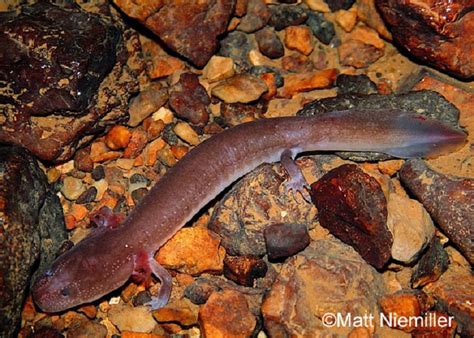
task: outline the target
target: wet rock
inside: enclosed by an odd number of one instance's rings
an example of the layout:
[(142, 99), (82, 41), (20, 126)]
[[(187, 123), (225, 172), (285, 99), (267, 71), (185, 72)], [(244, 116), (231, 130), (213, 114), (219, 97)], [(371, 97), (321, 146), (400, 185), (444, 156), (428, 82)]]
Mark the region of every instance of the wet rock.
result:
[(269, 25), (273, 27), (278, 31), (290, 26), (295, 26), (301, 24), (306, 21), (307, 17), (307, 11), (303, 7), (295, 5), (288, 5), (283, 4), (276, 6), (270, 6), (271, 16), (269, 21)]
[(111, 305), (108, 315), (109, 320), (121, 331), (130, 331), (147, 333), (152, 331), (157, 324), (148, 308), (144, 306), (138, 307), (133, 307), (123, 304), (119, 304), (115, 305)]
[(367, 44), (358, 40), (350, 39), (343, 42), (338, 48), (339, 60), (342, 65), (355, 67), (356, 68), (363, 68), (367, 67), (379, 59), (384, 55), (384, 51), (373, 46), (374, 45)]
[(264, 277), (267, 271), (267, 266), (265, 262), (257, 257), (253, 256), (231, 256), (227, 255), (224, 260), (224, 276), (240, 285), (252, 287), (256, 278)]
[(205, 125), (209, 118), (208, 106), (211, 101), (204, 87), (200, 84), (197, 75), (190, 73), (181, 74), (179, 82), (173, 86), (170, 91), (169, 102), (171, 108), (175, 111), (177, 116), (190, 122), (196, 125)]
[(330, 171), (319, 180), (311, 185), (311, 196), (318, 210), (320, 224), (341, 240), (355, 248), (366, 261), (379, 269), (383, 267), (390, 257), (393, 238), (386, 224), (387, 220), (387, 202), (379, 183), (372, 177), (366, 174), (354, 164), (346, 164)]
[(128, 123), (129, 126), (134, 127), (138, 126), (142, 121), (155, 112), (167, 102), (168, 98), (168, 93), (166, 89), (160, 89), (155, 86), (151, 86), (143, 91), (131, 101), (129, 108), (129, 113), (130, 117)]
[(430, 0), (425, 0), (421, 2), (413, 1), (383, 0), (377, 0), (376, 4), (383, 17), (388, 24), (396, 42), (416, 58), (431, 64), (435, 67), (459, 77), (468, 79), (474, 77), (474, 64), (472, 60), (474, 53), (474, 12), (468, 8), (473, 5), (462, 1), (445, 2), (435, 7)]
[(305, 26), (290, 26), (285, 29), (285, 44), (288, 49), (295, 50), (303, 54), (304, 55), (308, 55), (312, 52), (313, 48), (313, 44), (311, 40), (311, 34), (309, 28)]
[(262, 29), (255, 33), (255, 37), (260, 51), (262, 54), (270, 58), (278, 58), (284, 56), (284, 48), (282, 43), (278, 36), (273, 29), (267, 27)]
[(270, 291), (266, 296), (262, 307), (265, 329), (271, 337), (298, 336), (314, 337), (319, 336), (330, 336), (336, 333), (342, 336), (347, 336), (352, 328), (348, 327), (330, 328), (325, 327), (322, 321), (323, 315), (327, 313), (349, 313), (353, 316), (363, 315), (367, 313), (374, 314), (376, 319), (378, 312), (377, 299), (383, 294), (383, 289), (380, 275), (370, 266), (352, 249), (336, 240), (315, 240), (302, 252), (286, 261)]
[(432, 239), (435, 233), (435, 228), (429, 215), (420, 203), (407, 197), (394, 193), (390, 193), (388, 199), (387, 208), (388, 212), (387, 225), (393, 237), (393, 244), (391, 250), (392, 258), (405, 263), (409, 263), (413, 262), (418, 258), (420, 253), (424, 250)]
[(259, 99), (262, 94), (268, 90), (268, 88), (264, 81), (258, 78), (248, 74), (240, 74), (219, 83), (211, 90), (212, 95), (217, 97), (227, 103), (248, 103)]
[(227, 337), (232, 338), (243, 337), (247, 337), (251, 336), (256, 325), (256, 320), (254, 316), (249, 310), (247, 302), (244, 296), (236, 291), (229, 290), (225, 290), (220, 292), (214, 292), (209, 298), (205, 305), (200, 308), (199, 315), (199, 321), (203, 336), (204, 338), (215, 337)]
[[(76, 149), (90, 140), (90, 136), (83, 138), (83, 134), (92, 134), (103, 130), (105, 126), (123, 118), (128, 99), (138, 88), (137, 73), (143, 66), (136, 57), (139, 47), (137, 34), (125, 30), (121, 42), (119, 30), (98, 16), (87, 13), (74, 4), (62, 8), (44, 1), (36, 4), (22, 7), (22, 11), (18, 15), (4, 14), (0, 20), (0, 43), (8, 53), (0, 53), (0, 82), (4, 84), (0, 90), (0, 101), (2, 105), (0, 112), (0, 142), (24, 146), (37, 156), (48, 161), (64, 161), (70, 158)], [(19, 41), (30, 41), (27, 46)], [(127, 64), (127, 57), (134, 61)]]
[(264, 229), (271, 224), (280, 223), (295, 223), (308, 224), (312, 222), (316, 212), (314, 206), (301, 200), (299, 196), (295, 199), (294, 195), (285, 193), (283, 185), (284, 179), (284, 174), (279, 166), (263, 165), (247, 175), (235, 185), (223, 199), (217, 203), (208, 226), (212, 230), (220, 235), (222, 239), (222, 244), (230, 255), (239, 256), (247, 255), (262, 256), (266, 254), (266, 249), (264, 237)]
[(332, 12), (334, 12), (343, 9), (347, 10), (348, 9), (354, 4), (355, 0), (324, 0), (328, 5), (328, 6)]
[(331, 42), (335, 35), (335, 29), (333, 23), (325, 19), (324, 15), (321, 13), (308, 12), (308, 18), (306, 23), (310, 28), (313, 34), (318, 40), (327, 45)]
[(13, 147), (0, 147), (0, 313), (0, 336), (12, 336), (18, 327), (23, 303), (33, 271), (35, 265), (39, 274), (56, 256), (60, 247), (66, 239), (63, 214), (61, 205), (57, 196), (49, 189), (46, 177), (34, 159), (23, 150)]
[(458, 332), (463, 336), (474, 336), (474, 309), (472, 305), (474, 302), (474, 278), (469, 267), (460, 264), (456, 262), (452, 262), (447, 271), (435, 282), (425, 286), (424, 291), (429, 295), (433, 296), (437, 301), (437, 305), (441, 310), (454, 316), (459, 326)]
[(153, 311), (153, 316), (159, 323), (163, 323), (172, 322), (177, 323), (183, 326), (191, 326), (197, 324), (198, 320), (198, 315), (199, 307), (195, 305), (188, 300), (183, 299), (181, 300), (175, 301), (168, 304), (166, 306), (155, 311)]
[(249, 52), (256, 47), (253, 41), (248, 34), (243, 32), (236, 31), (228, 33), (220, 42), (221, 46), (219, 50), (218, 55), (229, 57), (233, 59), (238, 71), (243, 71), (251, 67), (248, 57)]
[(213, 56), (209, 61), (203, 70), (203, 75), (210, 83), (220, 81), (231, 77), (235, 74), (233, 61), (231, 58), (218, 56)]
[(263, 0), (249, 0), (247, 6), (246, 14), (241, 20), (236, 29), (243, 31), (247, 33), (251, 33), (256, 31), (260, 29), (266, 25), (271, 15), (270, 11)]
[(377, 93), (377, 87), (374, 82), (372, 82), (368, 76), (364, 74), (358, 75), (354, 75), (340, 74), (336, 80), (336, 84), (338, 91), (338, 95), (347, 94), (360, 94), (364, 95), (375, 94)]
[(433, 170), (422, 160), (410, 160), (405, 163), (400, 172), (401, 179), (404, 184), (426, 208), (436, 223), (443, 231), (453, 243), (469, 261), (472, 264), (474, 264), (474, 232), (473, 234), (474, 214), (472, 211), (474, 204), (474, 179), (455, 177), (441, 174)]
[(273, 224), (265, 229), (264, 233), (267, 252), (269, 259), (272, 260), (284, 259), (297, 253), (307, 247), (310, 243), (310, 239), (306, 225), (302, 224)]
[(285, 78), (284, 86), (280, 89), (279, 94), (280, 96), (289, 98), (298, 93), (301, 92), (317, 89), (329, 88), (334, 84), (337, 74), (336, 69), (328, 69), (321, 71), (314, 71), (309, 73), (295, 74), (288, 74)]
[[(337, 110), (355, 109), (380, 110), (382, 106), (384, 110), (398, 110), (421, 114), (427, 117), (439, 120), (458, 129), (459, 110), (442, 96), (435, 92), (427, 90), (420, 90), (422, 91), (410, 92), (403, 94), (398, 94), (382, 95), (378, 94), (366, 95), (346, 94), (314, 101), (304, 106), (296, 115), (310, 116), (332, 111)], [(391, 157), (384, 154), (364, 153), (338, 152), (339, 156), (355, 161), (371, 161), (384, 160)]]
[(422, 257), (415, 268), (411, 277), (411, 284), (412, 288), (418, 288), (434, 282), (447, 270), (450, 263), (450, 258), (437, 237), (434, 237), (427, 250)]
[(203, 227), (193, 227), (191, 228), (183, 228), (163, 246), (159, 249), (156, 259), (162, 265), (168, 268), (176, 270), (180, 272), (195, 275), (205, 272), (221, 272), (223, 269), (223, 262), (225, 254), (224, 248), (220, 246), (220, 240), (218, 236), (207, 229)]

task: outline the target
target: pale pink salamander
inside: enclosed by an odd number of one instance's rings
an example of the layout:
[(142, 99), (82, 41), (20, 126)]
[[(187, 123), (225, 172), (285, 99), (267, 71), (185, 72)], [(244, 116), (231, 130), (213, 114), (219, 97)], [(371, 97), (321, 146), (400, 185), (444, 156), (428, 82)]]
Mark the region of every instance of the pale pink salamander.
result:
[(288, 117), (264, 119), (236, 126), (210, 138), (194, 148), (162, 177), (152, 188), (140, 204), (136, 206), (127, 219), (118, 228), (101, 230), (80, 242), (70, 250), (57, 258), (49, 269), (35, 281), (32, 291), (36, 304), (45, 312), (58, 312), (74, 306), (93, 301), (120, 287), (137, 271), (152, 272), (161, 282), (161, 289), (150, 305), (155, 308), (165, 305), (169, 299), (171, 288), (171, 278), (168, 272), (153, 259), (155, 252), (192, 218), (201, 209), (227, 186), (262, 163), (281, 161), (290, 177), (286, 183), (289, 190), (304, 192), (305, 182), (298, 168), (292, 160), (296, 154), (311, 151), (367, 151), (380, 152), (403, 158), (436, 156), (453, 151), (465, 143), (466, 134), (441, 123), (416, 114), (393, 111), (374, 112), (366, 111), (338, 111), (315, 117)]

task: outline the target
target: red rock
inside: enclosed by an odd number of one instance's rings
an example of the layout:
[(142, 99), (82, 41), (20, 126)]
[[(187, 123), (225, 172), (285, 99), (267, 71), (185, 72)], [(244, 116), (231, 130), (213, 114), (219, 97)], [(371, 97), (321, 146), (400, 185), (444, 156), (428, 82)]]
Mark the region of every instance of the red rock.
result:
[(264, 277), (267, 271), (267, 266), (265, 262), (257, 257), (253, 256), (232, 256), (226, 255), (224, 262), (224, 276), (229, 279), (241, 285), (251, 287), (255, 284), (254, 283), (255, 279), (262, 277)]
[(75, 153), (74, 160), (74, 165), (76, 169), (86, 172), (91, 172), (94, 168), (94, 164), (90, 156), (90, 148), (83, 148), (79, 150)]
[(376, 61), (383, 56), (384, 53), (383, 50), (377, 48), (370, 44), (366, 44), (358, 40), (351, 39), (342, 43), (338, 48), (339, 59), (341, 64), (347, 66), (351, 66), (357, 68), (363, 68), (368, 66)]
[(392, 236), (387, 227), (387, 202), (384, 194), (378, 182), (372, 177), (366, 174), (354, 164), (346, 164), (330, 171), (319, 180), (311, 185), (312, 198), (318, 210), (320, 224), (344, 242), (354, 247), (366, 261), (378, 268), (382, 268), (391, 256)]

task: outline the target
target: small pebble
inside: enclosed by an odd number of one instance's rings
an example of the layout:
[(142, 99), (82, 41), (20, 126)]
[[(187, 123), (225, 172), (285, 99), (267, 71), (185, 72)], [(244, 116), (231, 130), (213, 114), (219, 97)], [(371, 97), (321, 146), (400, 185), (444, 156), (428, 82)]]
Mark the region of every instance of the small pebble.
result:
[(146, 290), (140, 292), (134, 297), (132, 302), (135, 307), (139, 306), (144, 305), (152, 300), (150, 292)]
[(336, 12), (335, 20), (337, 24), (343, 28), (345, 32), (351, 32), (354, 28), (357, 22), (357, 11), (352, 10), (346, 11), (348, 10), (341, 10)]
[(279, 91), (280, 96), (289, 98), (298, 93), (301, 92), (317, 89), (329, 88), (333, 85), (336, 79), (337, 73), (337, 69), (327, 69), (322, 71), (316, 71), (308, 73), (296, 74), (290, 74), (285, 77), (285, 82), (283, 87)]
[(137, 205), (138, 205), (143, 198), (147, 195), (148, 191), (146, 188), (140, 188), (133, 190), (131, 193), (132, 198), (136, 206)]
[(180, 299), (182, 300), (175, 301), (168, 304), (166, 306), (155, 311), (153, 311), (153, 317), (160, 323), (175, 322), (183, 326), (191, 326), (197, 324), (198, 320), (198, 315), (199, 307), (188, 300), (184, 299)]
[(303, 4), (304, 2), (310, 9), (314, 11), (319, 12), (325, 13), (330, 12), (329, 6), (327, 4), (324, 0), (303, 0)]
[(125, 148), (123, 155), (124, 158), (134, 158), (143, 150), (147, 143), (147, 137), (146, 133), (142, 130), (138, 129), (134, 129), (136, 130), (133, 130), (131, 138), (129, 143), (128, 144), (127, 148)]
[(266, 25), (270, 17), (271, 13), (263, 0), (248, 0), (246, 14), (241, 20), (236, 29), (243, 31), (247, 33), (251, 33), (256, 31)]
[(112, 127), (108, 133), (107, 134), (105, 140), (106, 145), (111, 149), (114, 150), (122, 149), (126, 147), (127, 147), (131, 137), (131, 132), (125, 126), (117, 125), (113, 127)]
[(180, 122), (175, 125), (174, 130), (177, 136), (189, 144), (194, 145), (196, 145), (200, 143), (199, 135), (198, 135), (190, 125), (184, 122)]
[(92, 186), (85, 191), (77, 198), (76, 203), (81, 204), (85, 204), (90, 203), (94, 201), (97, 195), (97, 191), (96, 187)]
[(213, 292), (221, 290), (215, 283), (208, 279), (200, 277), (202, 278), (198, 278), (195, 282), (185, 288), (184, 295), (189, 299), (195, 304), (199, 305), (205, 303)]
[(295, 26), (301, 24), (306, 21), (307, 17), (308, 17), (307, 12), (302, 6), (288, 5), (282, 5), (276, 6), (270, 6), (271, 16), (269, 21), (269, 25), (273, 27), (278, 31), (283, 29), (289, 26)]
[(268, 269), (266, 263), (261, 259), (255, 256), (232, 256), (226, 255), (224, 262), (224, 276), (229, 279), (243, 286), (252, 287), (254, 284), (255, 279), (259, 278), (264, 277)]
[(355, 0), (324, 0), (327, 4), (331, 11), (334, 12), (342, 9), (346, 10), (348, 9), (354, 4)]
[(283, 223), (279, 224), (273, 224), (267, 227), (264, 232), (267, 253), (270, 260), (275, 260), (284, 259), (301, 251), (309, 245), (310, 239), (306, 225), (302, 224), (292, 224)]
[(63, 183), (61, 191), (65, 198), (69, 200), (76, 200), (85, 190), (85, 188), (82, 182), (82, 180), (69, 176), (68, 176), (63, 179)]
[(248, 74), (240, 74), (217, 84), (211, 91), (212, 94), (227, 103), (248, 103), (257, 100), (262, 94), (268, 90), (268, 89), (264, 81), (258, 78)]
[(129, 108), (129, 112), (130, 118), (128, 122), (128, 126), (134, 127), (138, 126), (142, 121), (156, 111), (165, 104), (168, 99), (168, 93), (166, 89), (159, 89), (158, 84), (143, 91), (136, 97), (131, 101)]
[(147, 133), (148, 139), (149, 140), (153, 140), (160, 136), (165, 127), (165, 123), (161, 119), (155, 120), (152, 118), (147, 118), (144, 122), (144, 128)]
[(90, 172), (93, 170), (94, 164), (90, 156), (90, 150), (87, 148), (83, 148), (79, 150), (75, 153), (74, 160), (74, 164), (76, 169), (84, 172)]
[(217, 56), (213, 56), (209, 61), (203, 70), (203, 77), (207, 79), (210, 83), (220, 81), (232, 77), (235, 73), (234, 68), (234, 64), (232, 59), (228, 57)]
[(270, 58), (278, 58), (284, 56), (284, 48), (282, 43), (278, 36), (273, 29), (269, 28), (270, 27), (266, 27), (254, 33), (260, 52), (264, 55)]
[(173, 153), (170, 149), (170, 148), (167, 147), (160, 150), (157, 155), (158, 156), (158, 160), (163, 164), (168, 167), (171, 167), (175, 165), (177, 161)]
[(285, 44), (288, 49), (295, 50), (305, 55), (309, 55), (313, 49), (313, 44), (311, 40), (311, 33), (309, 28), (305, 26), (290, 26), (285, 29)]
[(159, 110), (152, 114), (152, 119), (156, 121), (161, 120), (166, 124), (169, 124), (173, 122), (174, 121), (174, 117), (173, 112), (165, 107), (161, 107)]
[(61, 176), (61, 171), (53, 167), (47, 171), (47, 175), (48, 183), (51, 184), (57, 182)]
[(92, 178), (97, 181), (101, 180), (101, 179), (105, 178), (105, 171), (103, 166), (101, 165), (99, 165), (95, 167), (92, 172)]
[(109, 312), (108, 313), (108, 317), (113, 324), (121, 331), (125, 331), (126, 330), (130, 331), (148, 333), (152, 331), (157, 324), (148, 308), (143, 306), (137, 307), (131, 307), (123, 304), (111, 305)]
[(318, 13), (308, 12), (308, 19), (306, 23), (310, 28), (315, 37), (319, 39), (318, 40), (327, 45), (331, 42), (335, 35), (335, 31), (334, 24), (326, 19), (322, 13)]

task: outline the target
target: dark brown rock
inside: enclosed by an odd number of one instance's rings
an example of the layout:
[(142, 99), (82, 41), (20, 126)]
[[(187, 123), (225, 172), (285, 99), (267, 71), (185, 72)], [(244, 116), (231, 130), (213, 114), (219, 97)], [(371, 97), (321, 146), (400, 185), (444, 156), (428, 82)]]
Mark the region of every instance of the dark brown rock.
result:
[(306, 21), (308, 17), (307, 11), (303, 6), (293, 5), (286, 5), (284, 4), (276, 6), (270, 6), (271, 16), (269, 21), (269, 25), (273, 27), (278, 31), (283, 29), (289, 26), (296, 26)]
[[(124, 117), (129, 97), (138, 89), (137, 74), (129, 65), (137, 65), (141, 62), (131, 62), (127, 65), (127, 58), (135, 57), (139, 48), (138, 36), (130, 31), (125, 32), (121, 40), (118, 28), (105, 21), (120, 23), (109, 12), (103, 19), (97, 15), (88, 13), (74, 4), (63, 7), (55, 6), (46, 1), (29, 6), (24, 6), (19, 14), (4, 13), (0, 18), (0, 44), (4, 52), (0, 53), (0, 142), (21, 145), (42, 159), (49, 161), (63, 161), (69, 159), (77, 148), (90, 140), (92, 134), (103, 130), (105, 126)], [(26, 45), (20, 41), (30, 41)]]
[(306, 225), (302, 224), (295, 224), (282, 223), (278, 224), (274, 224), (266, 228), (264, 232), (267, 253), (270, 260), (276, 260), (289, 257), (306, 248), (310, 242), (310, 237)]
[(278, 58), (284, 56), (284, 48), (282, 43), (278, 36), (273, 29), (269, 28), (270, 27), (266, 27), (255, 33), (255, 37), (260, 51), (261, 53), (270, 58)]
[(352, 6), (355, 1), (356, 0), (324, 0), (328, 5), (329, 8), (334, 12), (338, 10), (343, 9), (347, 10), (348, 9)]
[(247, 5), (247, 9), (246, 14), (241, 20), (236, 29), (249, 33), (255, 32), (265, 26), (269, 19), (271, 14), (264, 1), (262, 0), (249, 0)]
[(319, 180), (311, 185), (312, 198), (318, 210), (320, 224), (344, 242), (354, 247), (366, 261), (378, 268), (382, 268), (390, 257), (392, 241), (392, 236), (387, 226), (387, 202), (379, 183), (372, 177), (366, 174), (354, 164), (346, 164), (330, 171)]
[(19, 323), (22, 306), (33, 270), (33, 265), (38, 264), (40, 271), (44, 269), (55, 257), (60, 246), (66, 238), (62, 209), (59, 199), (47, 186), (47, 179), (34, 159), (22, 149), (11, 147), (0, 147), (0, 336), (12, 336)]
[(203, 67), (214, 53), (218, 46), (217, 37), (226, 31), (226, 27), (234, 8), (235, 0), (205, 0), (207, 1), (189, 2), (166, 2), (164, 6), (155, 10), (153, 14), (142, 20), (146, 27), (156, 34), (172, 49), (189, 60), (198, 67)]
[(170, 107), (176, 112), (177, 116), (196, 125), (205, 125), (208, 121), (209, 116), (208, 107), (211, 101), (204, 87), (200, 84), (197, 75), (190, 73), (185, 73), (181, 75), (178, 83), (174, 85), (170, 91), (169, 100)]
[(224, 259), (224, 275), (229, 279), (241, 285), (251, 287), (255, 284), (254, 283), (255, 279), (262, 277), (264, 277), (267, 271), (267, 266), (265, 262), (261, 259), (257, 257), (253, 256), (231, 256), (227, 255)]
[(400, 174), (401, 179), (404, 184), (417, 198), (423, 204), (434, 220), (452, 242), (471, 263), (474, 264), (474, 215), (473, 211), (474, 203), (474, 179), (455, 177), (441, 174), (433, 170), (421, 159), (407, 161), (401, 169)]
[(474, 4), (472, 0), (437, 1), (433, 0), (416, 1), (412, 0), (405, 1), (399, 0), (376, 0), (377, 6), (388, 25), (395, 41), (415, 57), (429, 63), (435, 67), (459, 77), (468, 79), (474, 77), (474, 12), (472, 8)]
[(411, 284), (413, 288), (418, 288), (430, 283), (435, 282), (448, 268), (450, 262), (449, 257), (437, 237), (435, 237), (430, 244), (427, 250), (420, 260), (411, 277)]

